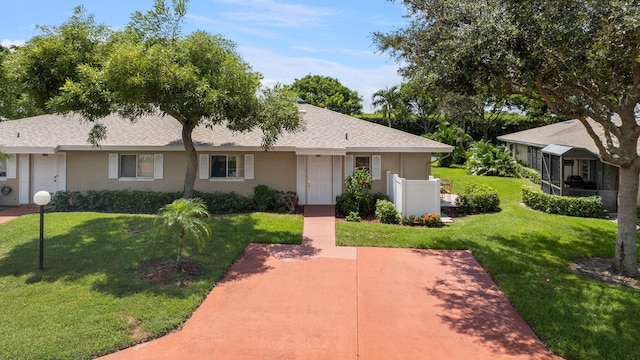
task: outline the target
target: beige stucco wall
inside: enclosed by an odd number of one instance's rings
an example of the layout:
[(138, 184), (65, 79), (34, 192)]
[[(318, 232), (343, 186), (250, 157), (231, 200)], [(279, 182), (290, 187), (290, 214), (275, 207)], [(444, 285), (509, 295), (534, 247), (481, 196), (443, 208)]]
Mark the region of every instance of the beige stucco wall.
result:
[[(186, 158), (183, 152), (163, 152), (163, 179), (156, 179), (152, 181), (122, 181), (118, 179), (109, 179), (109, 154), (114, 152), (93, 151), (89, 152), (75, 152), (67, 151), (67, 190), (72, 191), (103, 190), (131, 190), (172, 192), (177, 191), (182, 191), (186, 166)], [(122, 152), (118, 154), (154, 154), (159, 152)]]
[[(109, 179), (109, 154), (117, 152), (101, 151), (66, 151), (66, 188), (70, 191), (107, 190), (182, 191), (186, 166), (186, 158), (184, 152), (163, 152), (163, 179), (156, 179), (152, 181), (124, 181), (117, 179)], [(280, 191), (296, 191), (296, 174), (297, 158), (294, 152), (259, 151), (257, 152), (202, 152), (197, 154), (254, 155), (254, 179), (239, 181), (216, 181), (196, 179), (194, 189), (203, 192), (228, 192), (233, 191), (244, 196), (252, 196), (255, 185), (264, 184)], [(347, 155), (381, 155), (381, 179), (373, 183), (372, 192), (386, 192), (386, 172), (390, 171), (408, 179), (426, 179), (430, 175), (428, 171), (431, 158), (430, 153), (351, 153)], [(12, 187), (12, 193), (4, 197), (0, 197), (0, 206), (15, 206), (19, 204), (19, 178), (0, 181), (0, 185), (6, 184)], [(136, 154), (147, 153), (152, 154), (160, 152), (123, 152), (120, 154)], [(344, 158), (341, 168), (344, 172)], [(17, 168), (18, 177), (21, 171)]]
[(254, 187), (258, 185), (263, 184), (280, 191), (296, 191), (296, 156), (294, 152), (261, 151), (259, 152), (204, 152), (198, 154), (210, 154), (241, 155), (254, 154), (254, 179), (239, 181), (230, 181), (202, 180), (197, 178), (194, 189), (203, 192), (230, 192), (232, 191), (244, 196), (252, 196)]
[[(67, 152), (67, 189), (71, 191), (103, 190), (130, 190), (153, 191), (182, 191), (186, 169), (186, 155), (182, 152), (163, 152), (163, 179), (155, 179), (151, 181), (124, 181), (117, 179), (108, 179), (109, 166), (108, 162), (109, 152)], [(252, 196), (255, 185), (264, 184), (275, 189), (285, 191), (296, 191), (296, 158), (294, 153), (272, 152), (203, 152), (197, 154), (254, 155), (254, 179), (239, 181), (222, 181), (200, 180), (197, 174), (194, 189), (203, 192), (229, 192), (233, 191), (244, 196)], [(142, 154), (154, 152), (123, 152), (120, 154)]]
[[(372, 192), (377, 192), (386, 193), (386, 173), (389, 171), (409, 180), (421, 180), (428, 179), (431, 157), (431, 153), (373, 153), (349, 153), (346, 155), (363, 156), (381, 155), (381, 179), (375, 181), (372, 185)], [(343, 186), (343, 192), (347, 189)]]
[(527, 145), (517, 144), (512, 144), (512, 148), (511, 148), (513, 155), (518, 162), (520, 163), (527, 164), (528, 160), (528, 147)]

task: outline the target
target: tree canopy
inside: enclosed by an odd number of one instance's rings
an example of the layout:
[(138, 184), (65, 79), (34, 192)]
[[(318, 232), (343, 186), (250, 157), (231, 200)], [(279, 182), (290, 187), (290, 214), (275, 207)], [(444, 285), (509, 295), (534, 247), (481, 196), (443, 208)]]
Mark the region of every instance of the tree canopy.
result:
[(263, 131), (263, 145), (267, 150), (284, 131), (295, 131), (303, 124), (293, 94), (280, 85), (270, 89), (261, 89), (261, 74), (255, 72), (237, 53), (234, 43), (220, 35), (211, 35), (200, 30), (183, 37), (180, 31), (180, 25), (186, 13), (186, 0), (172, 0), (171, 7), (162, 0), (156, 0), (153, 9), (144, 14), (139, 12), (133, 14), (131, 23), (122, 31), (108, 31), (106, 27), (95, 23), (93, 18), (79, 7), (68, 21), (60, 27), (43, 28), (43, 34), (34, 38), (18, 50), (14, 65), (18, 78), (22, 79), (25, 86), (48, 110), (60, 113), (76, 112), (95, 124), (89, 140), (96, 145), (106, 137), (106, 130), (98, 120), (114, 112), (133, 121), (141, 115), (159, 113), (173, 118), (182, 125), (182, 139), (188, 159), (183, 192), (185, 198), (191, 197), (197, 173), (197, 156), (192, 137), (193, 130), (200, 125), (212, 126), (224, 124), (233, 131), (247, 131), (257, 127)]
[(338, 79), (326, 76), (316, 75), (308, 75), (300, 79), (295, 79), (291, 86), (292, 90), (296, 93), (299, 98), (310, 104), (349, 115), (358, 114), (362, 112), (361, 98), (356, 91), (352, 90), (341, 84)]
[(11, 50), (0, 45), (0, 121), (10, 119), (15, 119), (42, 114), (42, 110), (38, 108), (32, 98), (25, 93), (21, 93), (18, 86), (13, 80), (11, 76), (12, 72), (9, 71), (10, 65), (10, 58), (12, 54)]
[(581, 121), (596, 144), (603, 160), (620, 167), (620, 182), (618, 202), (618, 229), (613, 267), (618, 273), (637, 275), (636, 204), (640, 170), (640, 158), (637, 151), (640, 129), (635, 116), (640, 96), (640, 22), (638, 16), (640, 3), (628, 0), (589, 1), (539, 0), (507, 0), (489, 1), (433, 0), (427, 1), (403, 0), (410, 22), (408, 26), (386, 34), (376, 33), (373, 38), (379, 49), (390, 53), (402, 62), (402, 73), (405, 77), (429, 80), (439, 87), (467, 95), (482, 93), (501, 95), (517, 94), (545, 103), (555, 113)]

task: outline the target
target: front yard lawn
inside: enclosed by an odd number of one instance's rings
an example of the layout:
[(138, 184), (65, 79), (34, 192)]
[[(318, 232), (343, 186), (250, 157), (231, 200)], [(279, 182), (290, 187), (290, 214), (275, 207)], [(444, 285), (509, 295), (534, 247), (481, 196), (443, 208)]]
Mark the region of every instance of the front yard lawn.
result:
[(616, 227), (613, 221), (551, 215), (533, 211), (520, 204), (522, 186), (530, 183), (521, 179), (490, 177), (473, 177), (465, 174), (463, 169), (436, 168), (434, 172), (440, 173), (442, 178), (453, 179), (454, 193), (462, 191), (471, 182), (488, 184), (498, 190), (501, 201), (502, 212), (457, 218), (453, 223), (439, 229), (406, 227), (369, 223), (337, 222), (337, 237), (339, 245), (447, 249), (469, 249), (497, 283), (527, 322), (555, 354), (571, 359), (637, 359), (640, 352), (640, 291), (597, 281), (571, 271), (570, 266), (574, 259), (595, 257), (613, 258)]
[(154, 238), (151, 216), (89, 213), (50, 213), (45, 217), (45, 231), (44, 272), (38, 272), (39, 234), (39, 215), (28, 215), (0, 225), (0, 359), (85, 359), (112, 352), (146, 339), (157, 337), (174, 330), (186, 320), (250, 242), (277, 243), (300, 243), (302, 236), (302, 216), (259, 213), (221, 216), (216, 216), (209, 219), (214, 239), (201, 254), (187, 247), (185, 255), (202, 267), (202, 276), (179, 278), (169, 284), (151, 285), (137, 275), (140, 264), (154, 260), (175, 259), (175, 243)]

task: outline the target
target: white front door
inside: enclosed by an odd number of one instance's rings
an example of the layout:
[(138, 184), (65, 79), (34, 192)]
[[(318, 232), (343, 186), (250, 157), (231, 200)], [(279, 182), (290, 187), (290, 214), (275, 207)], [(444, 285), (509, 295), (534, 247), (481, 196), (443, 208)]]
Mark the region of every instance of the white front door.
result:
[(332, 204), (332, 198), (333, 194), (332, 189), (332, 156), (324, 155), (311, 155), (307, 157), (307, 170), (306, 174), (307, 184), (307, 204), (314, 205), (323, 205)]
[(37, 155), (33, 155), (33, 183), (31, 199), (35, 193), (42, 190), (48, 191), (52, 195), (58, 191), (66, 189), (65, 179), (66, 165), (66, 159), (65, 154), (39, 154)]

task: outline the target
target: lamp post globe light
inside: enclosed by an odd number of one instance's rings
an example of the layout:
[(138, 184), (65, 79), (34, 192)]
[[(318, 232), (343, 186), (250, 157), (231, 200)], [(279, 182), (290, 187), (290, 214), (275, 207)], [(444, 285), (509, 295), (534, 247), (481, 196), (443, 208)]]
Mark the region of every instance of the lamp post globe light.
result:
[(40, 205), (40, 236), (39, 243), (40, 247), (39, 258), (39, 269), (43, 271), (43, 263), (44, 231), (44, 207), (50, 202), (51, 198), (51, 194), (46, 191), (39, 191), (34, 194), (33, 200), (35, 204)]

